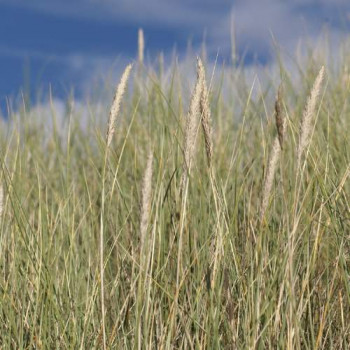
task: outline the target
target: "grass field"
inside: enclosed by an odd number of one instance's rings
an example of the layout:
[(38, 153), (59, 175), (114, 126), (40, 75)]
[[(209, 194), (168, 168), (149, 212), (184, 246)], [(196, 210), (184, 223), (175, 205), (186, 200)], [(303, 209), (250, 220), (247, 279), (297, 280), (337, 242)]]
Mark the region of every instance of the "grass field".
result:
[[(265, 74), (264, 81), (246, 79), (246, 68), (241, 65), (220, 67), (212, 74), (212, 65), (204, 63), (206, 72), (192, 59), (192, 76), (198, 71), (197, 82), (181, 72), (175, 62), (167, 68), (142, 64), (142, 57), (133, 66), (119, 105), (116, 99), (108, 122), (110, 104), (99, 109), (86, 100), (84, 114), (68, 100), (64, 119), (56, 118), (55, 105), (41, 113), (24, 105), (1, 124), (2, 193), (0, 243), (0, 345), (2, 349), (283, 349), (348, 349), (350, 345), (350, 153), (350, 96), (349, 54), (337, 55), (336, 63), (313, 53), (290, 72), (280, 63), (277, 79)], [(282, 87), (275, 103), (280, 83)]]

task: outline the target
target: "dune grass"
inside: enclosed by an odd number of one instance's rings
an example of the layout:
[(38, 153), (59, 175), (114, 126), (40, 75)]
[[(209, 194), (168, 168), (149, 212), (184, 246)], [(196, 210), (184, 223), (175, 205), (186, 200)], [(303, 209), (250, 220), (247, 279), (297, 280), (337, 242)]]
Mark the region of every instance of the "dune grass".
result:
[[(217, 69), (216, 77), (212, 81), (210, 65), (205, 70), (199, 60), (198, 82), (188, 81), (175, 64), (166, 73), (148, 68), (142, 57), (139, 69), (132, 70), (130, 87), (118, 105), (118, 116), (108, 128), (108, 111), (99, 112), (87, 104), (88, 120), (82, 121), (80, 112), (69, 103), (64, 120), (57, 121), (55, 108), (36, 119), (26, 107), (11, 115), (1, 128), (1, 180), (3, 191), (0, 236), (0, 348), (5, 349), (99, 349), (104, 347), (118, 349), (348, 349), (350, 345), (350, 208), (349, 200), (350, 138), (349, 80), (345, 63), (334, 68), (330, 63), (312, 57), (299, 67), (300, 82), (296, 83), (290, 78), (292, 74), (280, 66), (282, 79), (266, 81), (260, 90), (246, 81), (244, 67)], [(284, 90), (276, 103), (281, 118), (275, 126), (275, 97), (281, 82)], [(323, 64), (325, 68), (323, 79), (317, 78), (318, 92), (311, 90)], [(307, 133), (303, 135), (304, 115), (308, 114)], [(49, 119), (52, 126), (48, 132), (43, 131)], [(107, 129), (113, 131), (113, 137), (105, 137)], [(196, 59), (192, 66), (195, 77)], [(280, 140), (283, 128), (283, 148)]]

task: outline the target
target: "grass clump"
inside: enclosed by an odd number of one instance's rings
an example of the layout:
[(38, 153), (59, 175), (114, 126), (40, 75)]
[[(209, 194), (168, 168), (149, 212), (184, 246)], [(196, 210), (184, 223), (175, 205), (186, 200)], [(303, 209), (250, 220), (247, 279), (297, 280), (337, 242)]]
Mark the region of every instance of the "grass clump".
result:
[[(33, 109), (12, 113), (1, 129), (1, 174), (0, 263), (0, 347), (5, 348), (61, 348), (218, 349), (222, 348), (253, 349), (347, 349), (350, 344), (350, 274), (349, 167), (350, 163), (348, 85), (344, 80), (345, 66), (335, 70), (320, 60), (297, 67), (303, 76), (300, 82), (293, 82), (281, 64), (284, 90), (273, 100), (280, 81), (267, 81), (260, 94), (254, 84), (249, 86), (245, 68), (223, 68), (207, 87), (203, 61), (197, 60), (197, 80), (189, 85), (178, 67), (157, 73), (143, 61), (143, 33), (139, 59), (143, 72), (131, 72), (131, 65), (126, 68), (117, 91), (108, 123), (106, 119), (107, 111), (89, 106), (88, 121), (80, 119), (87, 109), (71, 106), (58, 122), (55, 108), (41, 116)], [(125, 89), (129, 74), (138, 88)], [(49, 122), (52, 126), (48, 132), (41, 132)], [(319, 67), (319, 73), (307, 67)]]

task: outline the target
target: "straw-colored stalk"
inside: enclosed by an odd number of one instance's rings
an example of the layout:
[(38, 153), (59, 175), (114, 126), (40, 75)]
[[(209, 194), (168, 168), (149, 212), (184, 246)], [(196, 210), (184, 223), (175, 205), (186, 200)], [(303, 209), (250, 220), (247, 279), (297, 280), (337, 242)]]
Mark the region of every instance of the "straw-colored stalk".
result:
[(202, 63), (200, 59), (198, 59), (198, 66), (200, 67), (199, 72), (204, 75), (201, 78), (202, 83), (202, 87), (200, 103), (201, 123), (203, 131), (204, 136), (207, 159), (209, 168), (211, 168), (213, 153), (212, 129), (211, 120), (211, 116), (209, 102), (209, 95), (205, 77), (205, 71)]
[[(180, 189), (182, 204), (179, 232), (177, 264), (177, 275), (176, 280), (177, 288), (180, 288), (180, 278), (182, 270), (183, 238), (183, 233), (185, 224), (188, 189), (188, 178), (190, 173), (195, 147), (195, 143), (197, 128), (200, 116), (200, 106), (202, 87), (202, 81), (204, 76), (203, 67), (198, 58), (197, 71), (197, 80), (193, 91), (187, 116), (187, 120), (185, 132), (184, 147), (184, 157), (183, 172), (180, 185)], [(171, 324), (172, 328), (174, 324), (174, 317), (172, 317)], [(177, 296), (174, 302), (175, 306), (177, 302)]]
[(105, 203), (105, 182), (106, 168), (108, 153), (109, 148), (112, 141), (115, 130), (115, 125), (120, 109), (121, 103), (126, 87), (132, 66), (129, 64), (125, 69), (123, 73), (119, 84), (116, 90), (115, 96), (111, 107), (109, 119), (108, 124), (108, 128), (106, 136), (106, 144), (107, 144), (103, 166), (102, 181), (101, 205), (100, 222), (100, 278), (101, 300), (101, 311), (102, 325), (103, 345), (103, 349), (106, 350), (106, 340), (105, 317), (104, 287), (104, 225)]
[(203, 84), (203, 79), (204, 75), (203, 66), (198, 57), (197, 74), (197, 80), (192, 95), (188, 113), (186, 127), (185, 131), (184, 152), (184, 169), (181, 184), (182, 191), (183, 190), (188, 178), (191, 169), (192, 161), (195, 149), (195, 143), (197, 127), (197, 123), (200, 116), (200, 110), (201, 96)]
[(149, 217), (151, 205), (151, 199), (152, 181), (153, 159), (153, 155), (150, 151), (147, 161), (146, 169), (144, 174), (143, 181), (142, 189), (141, 208), (140, 232), (141, 238), (141, 252), (143, 249), (145, 240), (149, 221)]
[(144, 36), (143, 30), (141, 27), (138, 31), (138, 60), (140, 64), (143, 64), (144, 60), (144, 47), (145, 49)]
[(262, 221), (264, 217), (268, 205), (273, 183), (278, 161), (280, 156), (281, 150), (283, 149), (283, 145), (284, 137), (286, 129), (286, 119), (283, 114), (282, 95), (282, 89), (280, 85), (277, 96), (275, 104), (275, 118), (276, 122), (277, 134), (273, 144), (271, 154), (269, 160), (264, 184), (262, 200), (260, 214), (260, 221)]
[(4, 205), (4, 193), (2, 184), (0, 184), (0, 220), (2, 217)]
[(325, 70), (323, 66), (322, 66), (315, 81), (305, 107), (301, 121), (300, 126), (299, 136), (299, 140), (297, 152), (297, 169), (299, 169), (301, 164), (301, 159), (303, 154), (309, 143), (310, 139), (310, 135), (312, 128), (311, 121), (312, 123), (312, 118), (315, 112), (317, 100), (320, 93), (321, 87), (322, 82), (324, 77), (324, 72)]
[(115, 96), (111, 107), (109, 119), (108, 124), (108, 128), (106, 138), (107, 147), (108, 149), (110, 145), (115, 131), (115, 123), (119, 113), (122, 99), (125, 92), (126, 87), (132, 66), (130, 63), (125, 69), (123, 73), (119, 84), (116, 90)]

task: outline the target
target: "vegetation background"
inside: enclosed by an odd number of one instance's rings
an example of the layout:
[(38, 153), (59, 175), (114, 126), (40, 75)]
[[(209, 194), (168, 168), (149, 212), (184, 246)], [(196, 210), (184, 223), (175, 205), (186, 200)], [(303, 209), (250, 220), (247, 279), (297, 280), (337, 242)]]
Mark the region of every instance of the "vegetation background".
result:
[[(18, 112), (10, 112), (8, 120), (2, 121), (1, 136), (0, 307), (0, 344), (2, 349), (91, 349), (95, 348), (182, 349), (348, 349), (350, 345), (350, 262), (349, 182), (350, 168), (349, 52), (347, 43), (332, 57), (327, 50), (308, 51), (306, 55), (295, 57), (292, 68), (279, 59), (274, 72), (257, 67), (263, 74), (253, 79), (240, 60), (221, 66), (207, 63), (203, 54), (201, 60), (191, 57), (193, 75), (197, 71), (197, 80), (184, 74), (178, 61), (165, 66), (162, 57), (152, 64), (144, 63), (143, 33), (139, 32), (139, 58), (126, 70), (108, 107), (88, 100), (83, 114), (72, 99), (68, 99), (64, 119), (58, 121), (53, 97), (50, 114), (23, 104)], [(110, 94), (115, 90), (107, 83), (106, 88)]]

